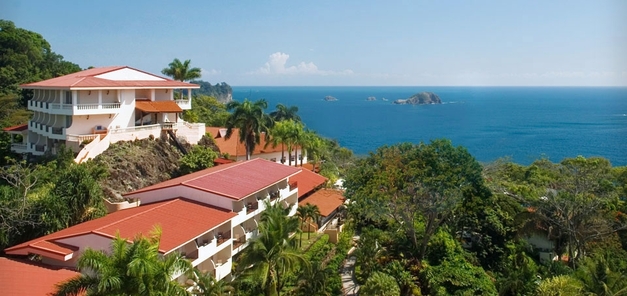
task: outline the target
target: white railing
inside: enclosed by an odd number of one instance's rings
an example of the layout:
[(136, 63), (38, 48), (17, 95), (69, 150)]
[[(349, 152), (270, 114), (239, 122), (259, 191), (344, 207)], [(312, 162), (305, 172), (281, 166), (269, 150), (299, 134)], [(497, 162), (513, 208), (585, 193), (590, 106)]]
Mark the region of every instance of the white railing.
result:
[(148, 130), (161, 129), (161, 125), (159, 124), (151, 124), (153, 125), (148, 125), (140, 126), (130, 127), (115, 129), (111, 129), (110, 132), (113, 133), (124, 133), (138, 131), (144, 130)]
[(57, 110), (63, 109), (64, 110), (68, 110), (72, 109), (73, 105), (69, 104), (58, 104), (54, 103), (56, 104), (50, 104), (50, 109)]
[(27, 144), (19, 143), (12, 143), (11, 145), (11, 149), (14, 150), (26, 150), (27, 148)]
[(100, 136), (96, 134), (78, 135), (74, 134), (70, 134), (68, 135), (67, 136), (67, 141), (73, 142), (77, 142), (80, 144), (86, 141), (92, 141)]
[(76, 110), (91, 110), (98, 109), (99, 104), (78, 104), (74, 106), (76, 106)]
[(103, 103), (102, 105), (102, 109), (119, 109), (121, 106), (121, 104), (119, 103)]

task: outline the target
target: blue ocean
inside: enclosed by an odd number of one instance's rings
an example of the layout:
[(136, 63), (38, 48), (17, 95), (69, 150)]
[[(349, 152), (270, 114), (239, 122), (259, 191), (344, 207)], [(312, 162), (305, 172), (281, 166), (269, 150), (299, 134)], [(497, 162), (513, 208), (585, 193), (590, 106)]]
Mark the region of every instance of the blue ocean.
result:
[[(586, 156), (601, 156), (609, 159), (615, 167), (627, 165), (627, 88), (605, 87), (244, 87), (233, 87), (233, 99), (240, 100), (247, 98), (252, 100), (267, 99), (269, 113), (279, 103), (298, 106), (300, 115), (307, 127), (326, 137), (338, 140), (341, 145), (350, 148), (358, 155), (365, 155), (381, 146), (404, 142), (420, 143), (439, 138), (448, 138), (456, 145), (463, 145), (478, 161), (487, 162), (508, 156), (512, 161), (526, 165), (543, 156), (557, 163), (566, 157)], [(394, 105), (392, 101), (406, 98), (421, 91), (429, 91), (438, 94), (443, 103), (439, 105)], [(338, 101), (323, 101), (324, 96), (335, 96)], [(366, 101), (371, 95), (377, 101)]]

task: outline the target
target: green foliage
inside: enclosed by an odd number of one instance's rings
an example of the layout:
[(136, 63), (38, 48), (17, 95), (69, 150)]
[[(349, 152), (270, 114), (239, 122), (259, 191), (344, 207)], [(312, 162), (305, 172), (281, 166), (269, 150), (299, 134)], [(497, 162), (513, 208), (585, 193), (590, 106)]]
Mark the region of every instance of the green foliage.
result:
[(277, 104), (276, 108), (277, 109), (269, 114), (275, 122), (277, 122), (287, 120), (291, 120), (297, 122), (301, 122), (301, 117), (297, 114), (298, 110), (298, 106), (291, 106), (289, 107), (282, 104)]
[(103, 192), (98, 182), (107, 176), (103, 168), (91, 162), (76, 165), (71, 158), (63, 157), (56, 160), (43, 164), (30, 165), (25, 162), (14, 162), (0, 170), (0, 177), (4, 179), (4, 184), (0, 186), (0, 248), (5, 248), (47, 234), (63, 229), (88, 220), (100, 217), (106, 214), (103, 202)]
[(627, 261), (625, 261), (625, 254), (619, 254), (618, 256), (614, 253), (608, 252), (604, 252), (585, 259), (579, 269), (575, 272), (574, 277), (580, 281), (583, 285), (583, 290), (592, 295), (627, 295)]
[(182, 117), (185, 121), (192, 122), (201, 122), (206, 124), (206, 126), (210, 126), (221, 127), (226, 125), (226, 121), (230, 114), (226, 109), (226, 105), (218, 101), (215, 96), (199, 95), (195, 95), (192, 99), (192, 104), (193, 108), (190, 110), (185, 110)]
[[(289, 119), (287, 120), (279, 121), (274, 124), (270, 131), (271, 138), (267, 145), (271, 144), (274, 148), (275, 146), (280, 145), (286, 149), (287, 149), (288, 155), (287, 159), (288, 161), (288, 165), (292, 166), (292, 151), (303, 141), (304, 135), (304, 126), (299, 122)], [(285, 163), (285, 158), (282, 151), (282, 163)], [(296, 159), (295, 165), (297, 165), (297, 161)]]
[[(380, 223), (385, 222), (391, 218), (405, 233), (420, 259), (425, 254), (429, 239), (449, 218), (466, 197), (481, 194), (483, 183), (480, 164), (462, 147), (453, 147), (449, 140), (436, 140), (428, 144), (421, 143), (417, 145), (408, 143), (382, 147), (368, 157), (359, 161), (347, 175), (344, 184), (346, 188), (345, 196), (352, 201), (349, 209), (358, 219)], [(423, 221), (424, 228), (419, 233), (414, 224), (408, 221)]]
[(192, 268), (191, 263), (178, 253), (173, 253), (162, 257), (159, 253), (160, 230), (157, 228), (148, 238), (140, 236), (134, 238), (132, 244), (127, 244), (127, 239), (118, 237), (113, 240), (110, 252), (87, 249), (78, 260), (77, 267), (82, 271), (90, 271), (57, 285), (58, 289), (54, 295), (75, 295), (80, 291), (87, 291), (87, 295), (187, 295), (186, 289), (171, 279), (174, 275), (191, 272)]
[(295, 238), (290, 236), (291, 233), (298, 231), (299, 221), (293, 217), (288, 217), (286, 211), (281, 207), (279, 203), (272, 207), (269, 202), (266, 205), (266, 209), (263, 213), (259, 227), (260, 233), (259, 237), (253, 240), (250, 244), (243, 252), (237, 265), (242, 267), (239, 281), (244, 282), (253, 287), (257, 286), (264, 295), (278, 295), (285, 285), (293, 272), (299, 268), (308, 269), (309, 265), (304, 256), (297, 251)]
[(261, 136), (265, 133), (266, 141), (269, 140), (269, 131), (272, 124), (272, 120), (264, 111), (267, 107), (267, 102), (263, 99), (253, 102), (246, 99), (242, 102), (232, 101), (227, 104), (227, 110), (234, 112), (228, 117), (226, 124), (227, 132), (224, 139), (228, 139), (232, 136), (234, 128), (239, 128), (239, 141), (245, 143), (247, 154), (247, 160), (249, 160), (256, 145), (260, 143)]
[(360, 292), (364, 295), (394, 296), (400, 296), (400, 290), (398, 285), (395, 279), (391, 276), (382, 272), (374, 272), (368, 279), (364, 285), (360, 288)]
[(455, 240), (446, 231), (439, 231), (429, 242), (429, 251), (426, 256), (427, 260), (426, 266), (421, 272), (421, 277), (423, 278), (427, 288), (431, 295), (496, 295), (497, 293), (494, 284), (482, 268), (474, 265), (467, 260), (465, 253), (460, 244)]
[[(81, 70), (78, 65), (63, 60), (63, 57), (53, 52), (49, 43), (40, 34), (20, 28), (15, 27), (13, 22), (6, 20), (0, 20), (0, 96), (9, 94), (20, 95), (19, 85), (25, 83), (34, 82), (76, 72)], [(26, 106), (26, 100), (22, 100), (22, 105)]]
[(575, 296), (582, 295), (582, 284), (577, 280), (570, 276), (566, 275), (561, 275), (550, 278), (544, 280), (539, 284), (535, 295), (542, 296)]
[(214, 160), (219, 156), (213, 149), (209, 148), (199, 145), (195, 145), (188, 153), (181, 158), (180, 163), (180, 170), (181, 174), (187, 174), (205, 169), (214, 166)]

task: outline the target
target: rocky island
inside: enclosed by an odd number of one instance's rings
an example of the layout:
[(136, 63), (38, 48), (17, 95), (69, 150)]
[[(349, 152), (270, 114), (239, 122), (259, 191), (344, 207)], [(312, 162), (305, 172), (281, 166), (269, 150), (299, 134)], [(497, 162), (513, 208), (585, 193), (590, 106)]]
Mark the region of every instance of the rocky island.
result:
[(438, 95), (435, 94), (431, 92), (422, 92), (413, 95), (407, 99), (399, 99), (394, 101), (393, 103), (396, 104), (407, 104), (413, 105), (436, 104), (442, 104), (441, 100)]
[(324, 100), (327, 101), (337, 101), (337, 98), (336, 98), (332, 96), (325, 96)]
[(366, 101), (376, 101), (376, 97), (372, 96), (371, 96), (367, 98)]

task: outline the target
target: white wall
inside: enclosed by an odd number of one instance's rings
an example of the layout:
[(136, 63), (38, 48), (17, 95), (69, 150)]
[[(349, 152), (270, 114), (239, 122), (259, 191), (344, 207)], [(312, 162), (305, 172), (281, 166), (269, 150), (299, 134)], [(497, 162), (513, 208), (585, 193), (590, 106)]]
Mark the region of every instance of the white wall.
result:
[(111, 128), (115, 128), (118, 126), (122, 128), (135, 126), (135, 90), (118, 90), (119, 94), (120, 104), (120, 108), (119, 113), (113, 115), (113, 120), (111, 123)]
[(113, 80), (126, 81), (133, 80), (164, 81), (165, 79), (149, 74), (139, 71), (133, 69), (125, 68), (117, 70), (95, 76), (95, 77), (104, 79)]
[(111, 245), (112, 239), (107, 237), (91, 233), (84, 235), (78, 236), (57, 240), (58, 242), (69, 245), (78, 247), (80, 249), (74, 252), (72, 259), (66, 262), (67, 266), (75, 266), (78, 259), (87, 248), (90, 248), (96, 250), (111, 250)]
[(73, 116), (72, 125), (66, 129), (66, 135), (73, 134), (79, 135), (90, 134), (94, 134), (92, 129), (98, 125), (105, 127), (109, 127), (113, 120), (112, 118), (109, 118), (109, 115), (82, 115), (78, 116)]
[[(118, 95), (118, 90), (103, 90), (101, 91), (102, 97), (102, 103), (117, 103)], [(108, 94), (106, 93), (109, 92)]]
[(97, 90), (87, 91), (85, 90), (81, 90), (76, 93), (78, 93), (77, 104), (97, 104), (98, 102), (98, 92)]
[[(163, 89), (155, 89), (155, 101), (166, 101), (171, 100), (173, 91), (173, 89), (167, 89), (169, 90)], [(166, 92), (167, 90), (167, 94)]]
[(125, 195), (124, 197), (140, 199), (142, 205), (170, 199), (177, 197), (181, 197), (229, 210), (232, 210), (234, 199), (221, 196), (208, 192), (180, 185), (146, 192), (129, 195)]

